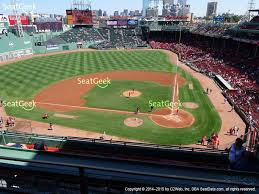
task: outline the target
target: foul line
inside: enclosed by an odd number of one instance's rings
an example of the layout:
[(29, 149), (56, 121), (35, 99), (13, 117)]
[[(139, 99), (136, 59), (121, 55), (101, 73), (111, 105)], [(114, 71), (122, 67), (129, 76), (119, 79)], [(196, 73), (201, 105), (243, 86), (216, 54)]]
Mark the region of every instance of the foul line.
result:
[(37, 104), (35, 105), (40, 104), (44, 105), (57, 106), (71, 108), (82, 109), (86, 110), (90, 110), (98, 112), (110, 112), (120, 114), (133, 114), (137, 116), (139, 115), (140, 116), (166, 116), (164, 115), (155, 114), (145, 113), (141, 113), (135, 114), (135, 112), (126, 111), (118, 110), (109, 109), (95, 108), (80, 106), (66, 105), (62, 104), (50, 103), (38, 102), (34, 102)]
[(173, 85), (172, 96), (172, 103), (171, 112), (171, 116), (175, 115), (174, 114), (174, 105), (177, 98), (179, 94), (178, 81), (177, 83), (178, 75), (177, 77), (178, 69), (179, 64), (178, 66), (179, 59), (177, 55), (176, 71), (175, 76), (175, 77)]

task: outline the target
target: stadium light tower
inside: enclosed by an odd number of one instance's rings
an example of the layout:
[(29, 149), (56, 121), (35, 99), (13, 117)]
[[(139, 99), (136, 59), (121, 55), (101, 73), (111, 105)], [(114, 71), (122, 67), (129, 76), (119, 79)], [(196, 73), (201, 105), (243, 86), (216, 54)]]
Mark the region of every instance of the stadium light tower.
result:
[(18, 5), (19, 7), (18, 2), (17, 0), (11, 0), (11, 5), (13, 9), (13, 13), (16, 19), (16, 23), (17, 31), (19, 37), (23, 37), (24, 35), (24, 34), (21, 22), (21, 18), (18, 11)]
[(249, 9), (248, 11), (249, 17), (249, 21), (253, 16), (252, 12), (249, 11), (250, 10), (254, 10), (255, 8), (255, 0), (249, 0), (248, 5), (248, 9)]
[(91, 1), (89, 0), (73, 0), (72, 7), (72, 9), (83, 10), (91, 10)]
[(255, 4), (256, 6), (255, 0), (246, 0), (248, 1), (248, 5), (247, 10), (243, 17), (241, 18), (240, 22), (245, 22), (250, 21), (253, 16), (249, 10), (254, 10), (255, 8)]

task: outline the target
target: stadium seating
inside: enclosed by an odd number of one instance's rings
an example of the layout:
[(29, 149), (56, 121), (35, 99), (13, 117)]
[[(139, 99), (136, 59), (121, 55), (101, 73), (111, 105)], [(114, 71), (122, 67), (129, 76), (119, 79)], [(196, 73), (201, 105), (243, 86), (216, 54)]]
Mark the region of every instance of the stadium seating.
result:
[(138, 30), (134, 29), (98, 29), (98, 30), (102, 36), (103, 37), (105, 38), (105, 42), (100, 43), (94, 46), (94, 48), (102, 49), (107, 48), (128, 48), (145, 47), (147, 46), (146, 42), (141, 39), (141, 31), (140, 33), (138, 28)]
[[(248, 53), (244, 51), (242, 54), (236, 55), (230, 50), (218, 51), (211, 49), (206, 41), (185, 40), (181, 43), (175, 42), (173, 41), (169, 42), (166, 40), (162, 41), (160, 36), (159, 42), (154, 39), (150, 41), (152, 48), (158, 49), (158, 48), (170, 50), (177, 53), (181, 56), (181, 60), (187, 62), (191, 63), (194, 67), (199, 69), (207, 73), (211, 72), (220, 75), (231, 84), (235, 91), (227, 91), (227, 94), (241, 110), (245, 112), (249, 121), (258, 128), (259, 126), (259, 61), (259, 57), (251, 58), (248, 57)], [(247, 58), (249, 60), (242, 60)]]
[(141, 32), (138, 31), (138, 32), (134, 29), (100, 29), (94, 28), (78, 27), (70, 30), (45, 42), (44, 44), (47, 45), (52, 45), (70, 43), (74, 43), (95, 42), (99, 42), (92, 47), (95, 48), (99, 48), (97, 49), (108, 48), (135, 48), (139, 46), (147, 46), (146, 42), (141, 40)]
[(226, 32), (233, 27), (233, 25), (225, 24), (224, 25), (220, 24), (217, 25), (213, 24), (200, 24), (198, 25), (193, 27), (191, 31), (191, 32), (195, 34), (199, 34), (203, 35), (210, 36), (220, 37), (226, 35)]
[(86, 41), (90, 42), (91, 41), (99, 41), (104, 39), (99, 35), (99, 33), (93, 28), (86, 28), (83, 27), (79, 28), (74, 28), (58, 36), (58, 37), (62, 39), (68, 43), (86, 42)]

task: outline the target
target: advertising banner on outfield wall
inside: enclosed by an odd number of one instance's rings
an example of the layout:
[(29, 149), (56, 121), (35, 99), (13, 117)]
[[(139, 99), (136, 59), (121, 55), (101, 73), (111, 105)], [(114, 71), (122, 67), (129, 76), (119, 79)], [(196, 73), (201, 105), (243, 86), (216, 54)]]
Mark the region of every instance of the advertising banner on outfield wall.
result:
[[(27, 16), (20, 16), (22, 26), (23, 25), (29, 25), (29, 20)], [(16, 24), (16, 16), (12, 15), (7, 17), (9, 18), (9, 22), (11, 26)]]
[(118, 22), (117, 20), (111, 20), (107, 21), (107, 26), (117, 26)]
[(138, 25), (138, 20), (128, 20), (128, 25), (130, 26), (134, 26)]
[(127, 26), (127, 20), (118, 20), (118, 26)]

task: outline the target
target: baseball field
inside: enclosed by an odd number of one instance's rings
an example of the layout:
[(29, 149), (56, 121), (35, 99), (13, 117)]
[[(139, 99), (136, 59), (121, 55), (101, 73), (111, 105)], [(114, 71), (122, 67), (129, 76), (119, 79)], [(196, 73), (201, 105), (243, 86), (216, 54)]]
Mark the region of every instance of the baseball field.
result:
[[(209, 136), (214, 132), (218, 132), (221, 127), (221, 119), (198, 80), (172, 63), (165, 52), (154, 50), (142, 50), (138, 51), (100, 51), (78, 52), (37, 57), (0, 66), (0, 98), (9, 103), (17, 101), (35, 102), (37, 106), (30, 110), (26, 110), (18, 106), (4, 106), (7, 114), (14, 117), (58, 125), (94, 132), (102, 134), (105, 130), (105, 134), (143, 142), (162, 144), (194, 144), (204, 135)], [(41, 119), (45, 112), (49, 114), (49, 119)]]

